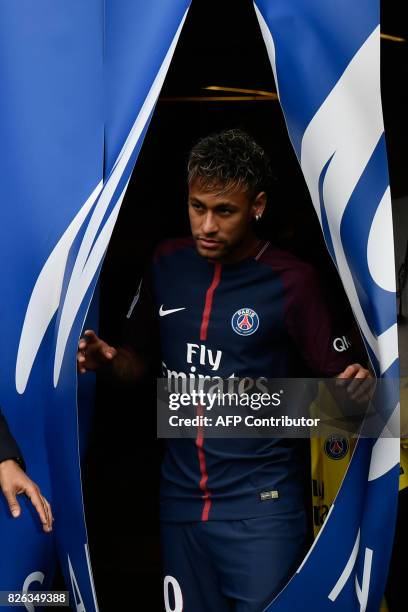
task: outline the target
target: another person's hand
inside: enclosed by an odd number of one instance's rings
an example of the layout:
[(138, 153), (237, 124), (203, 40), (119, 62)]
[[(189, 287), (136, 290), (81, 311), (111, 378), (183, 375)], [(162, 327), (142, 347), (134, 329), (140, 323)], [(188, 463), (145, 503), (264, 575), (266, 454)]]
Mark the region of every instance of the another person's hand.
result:
[(77, 370), (82, 374), (89, 370), (95, 370), (113, 360), (117, 353), (117, 350), (99, 338), (93, 330), (85, 330), (83, 339), (82, 337), (78, 343), (77, 362)]
[(17, 518), (21, 513), (21, 509), (16, 496), (20, 494), (24, 494), (30, 499), (40, 518), (45, 532), (50, 532), (52, 529), (53, 518), (50, 505), (46, 499), (42, 496), (39, 488), (25, 473), (21, 468), (13, 459), (11, 459), (0, 462), (0, 485), (9, 507), (12, 517)]

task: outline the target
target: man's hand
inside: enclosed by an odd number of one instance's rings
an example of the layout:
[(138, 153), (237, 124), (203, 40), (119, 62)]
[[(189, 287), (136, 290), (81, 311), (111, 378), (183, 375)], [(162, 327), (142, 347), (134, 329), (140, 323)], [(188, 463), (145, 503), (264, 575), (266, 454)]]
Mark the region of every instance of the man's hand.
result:
[(77, 361), (77, 368), (80, 374), (84, 373), (88, 370), (95, 370), (113, 360), (117, 354), (117, 350), (99, 338), (93, 330), (86, 330), (84, 333), (84, 338), (81, 338), (78, 344)]
[(369, 370), (357, 363), (350, 365), (342, 372), (336, 378), (343, 379), (350, 379), (354, 378), (359, 379), (363, 379), (372, 378), (372, 375)]
[[(359, 364), (355, 363), (350, 365), (342, 372), (337, 377), (337, 379), (348, 380), (353, 379), (353, 381), (347, 384), (347, 391), (350, 395), (352, 399), (361, 402), (367, 401), (372, 397), (373, 389), (375, 389), (375, 380), (370, 371)], [(342, 385), (346, 383), (338, 383)]]
[(21, 509), (16, 497), (18, 494), (24, 494), (30, 499), (38, 514), (42, 523), (44, 532), (50, 532), (52, 528), (53, 517), (50, 505), (46, 499), (41, 494), (39, 487), (31, 480), (14, 460), (11, 459), (0, 462), (0, 486), (6, 499), (12, 516), (16, 519), (21, 513)]

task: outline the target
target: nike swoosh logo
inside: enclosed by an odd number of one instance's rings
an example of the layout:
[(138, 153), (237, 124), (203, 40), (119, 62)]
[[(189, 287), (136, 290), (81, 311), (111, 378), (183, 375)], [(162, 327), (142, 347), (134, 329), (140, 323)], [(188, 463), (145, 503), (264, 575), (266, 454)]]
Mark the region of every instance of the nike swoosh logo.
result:
[(165, 310), (163, 307), (163, 305), (160, 306), (159, 314), (161, 317), (164, 316), (186, 309), (185, 307), (178, 308)]

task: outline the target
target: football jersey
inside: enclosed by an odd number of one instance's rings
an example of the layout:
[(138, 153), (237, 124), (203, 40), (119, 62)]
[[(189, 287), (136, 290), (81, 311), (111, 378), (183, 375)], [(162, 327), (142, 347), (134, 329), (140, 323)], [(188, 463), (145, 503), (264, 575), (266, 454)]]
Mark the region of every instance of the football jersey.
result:
[[(158, 330), (160, 347), (162, 376), (169, 379), (205, 376), (220, 379), (251, 377), (280, 378), (316, 376), (333, 377), (354, 361), (352, 347), (340, 322), (335, 319), (315, 270), (291, 254), (263, 242), (256, 254), (236, 263), (229, 264), (211, 263), (198, 255), (192, 239), (169, 240), (158, 247), (150, 269), (138, 290), (129, 312), (128, 341), (135, 351), (145, 354), (152, 352), (154, 329)], [(304, 469), (299, 441), (279, 438), (259, 439), (252, 438), (206, 439), (198, 431), (195, 439), (169, 439), (162, 467), (161, 518), (167, 521), (223, 520), (248, 518), (287, 511), (302, 507), (304, 503)]]

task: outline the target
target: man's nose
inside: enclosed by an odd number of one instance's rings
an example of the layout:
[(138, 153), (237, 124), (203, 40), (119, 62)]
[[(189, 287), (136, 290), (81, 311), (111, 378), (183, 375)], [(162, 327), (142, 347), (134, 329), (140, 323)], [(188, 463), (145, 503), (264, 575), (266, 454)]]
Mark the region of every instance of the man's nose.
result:
[(218, 226), (217, 221), (214, 214), (211, 212), (207, 212), (204, 219), (203, 223), (202, 230), (205, 234), (213, 234), (217, 232), (218, 230)]

